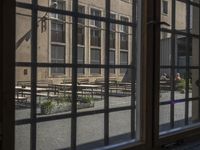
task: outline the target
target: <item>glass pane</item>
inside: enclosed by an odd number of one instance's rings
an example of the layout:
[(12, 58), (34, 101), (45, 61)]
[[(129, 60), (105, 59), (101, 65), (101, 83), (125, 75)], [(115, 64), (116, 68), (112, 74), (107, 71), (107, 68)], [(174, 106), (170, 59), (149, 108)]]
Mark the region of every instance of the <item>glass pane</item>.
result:
[[(132, 139), (131, 134), (131, 126), (135, 126), (135, 122), (131, 122), (131, 117), (135, 117), (131, 115), (131, 111), (129, 110), (124, 111), (114, 112), (110, 113), (109, 125), (110, 131), (109, 135), (110, 139), (110, 143), (114, 144), (115, 143), (123, 142)], [(135, 131), (135, 128), (134, 129)]]
[(171, 34), (166, 32), (161, 32), (160, 37), (161, 35), (160, 44), (160, 66), (169, 66), (171, 63), (172, 56), (171, 45), (172, 40), (171, 38)]
[(16, 7), (16, 62), (30, 62), (31, 60), (31, 36), (32, 32), (31, 27), (31, 10), (24, 9)]
[(170, 105), (160, 105), (159, 116), (159, 126), (160, 124), (159, 129), (160, 132), (166, 131), (170, 129), (170, 123), (169, 125), (170, 119)]
[(199, 55), (200, 57), (199, 48), (199, 39), (197, 38), (192, 38), (190, 39), (191, 43), (190, 41), (191, 45), (190, 43), (190, 60), (189, 58), (190, 62), (189, 64), (192, 66), (199, 66), (200, 64), (199, 57), (200, 59)]
[(161, 68), (160, 71), (160, 100), (161, 104), (163, 102), (169, 101), (167, 102), (171, 101), (171, 95), (172, 81), (173, 79), (169, 76), (171, 76), (171, 72), (170, 69), (165, 69)]
[(200, 104), (198, 99), (194, 100), (189, 102), (189, 112), (188, 116), (190, 121), (190, 124), (194, 124), (199, 122), (200, 121), (199, 106)]
[(15, 87), (15, 119), (17, 120), (30, 118), (31, 100), (31, 89), (30, 91), (31, 83), (31, 68), (27, 67), (16, 67), (15, 72), (15, 78), (16, 82)]
[(200, 91), (199, 86), (200, 82), (199, 84), (199, 78), (200, 70), (196, 69), (191, 69), (190, 72), (189, 84), (190, 98), (196, 98), (200, 96)]
[(84, 117), (78, 117), (77, 122), (77, 149), (80, 150), (93, 149), (104, 146), (104, 114), (100, 114), (96, 115), (92, 115)]
[[(109, 104), (110, 108), (116, 108), (128, 106), (131, 106), (131, 99), (133, 98), (133, 102), (134, 101), (136, 100), (134, 96), (135, 96), (135, 92), (133, 95), (131, 92), (131, 87), (132, 81), (131, 76), (132, 72), (130, 68), (124, 75), (120, 76), (112, 76), (112, 73), (110, 73), (109, 86)], [(115, 68), (116, 72), (119, 72), (120, 70), (119, 68)], [(131, 93), (132, 95), (133, 97), (131, 97)]]
[(27, 125), (19, 125), (15, 126), (15, 150), (30, 150), (30, 124), (25, 124)]
[[(105, 1), (93, 0), (86, 0), (88, 1), (83, 0), (79, 0), (79, 9), (80, 7), (80, 6), (84, 6), (85, 7), (85, 11), (81, 11), (81, 13), (89, 14), (95, 16), (103, 16), (101, 17), (105, 16)], [(91, 22), (96, 23), (94, 22), (98, 23), (99, 22), (94, 20)]]
[(176, 18), (175, 25), (176, 30), (183, 31), (181, 32), (186, 32), (186, 26), (187, 22), (186, 19), (187, 13), (186, 4), (177, 0), (176, 1), (176, 8), (175, 12), (176, 10), (175, 14)]
[[(39, 11), (38, 14), (38, 25), (37, 32), (38, 30), (37, 37), (37, 62), (44, 63), (68, 63), (68, 64), (72, 62), (72, 41), (71, 43), (72, 35), (72, 17), (62, 15), (62, 18), (55, 19), (50, 17), (50, 13), (42, 12), (44, 11)], [(63, 74), (63, 71), (59, 71), (62, 72)], [(54, 14), (57, 15), (59, 14)]]
[[(199, 28), (199, 7), (191, 6), (190, 9), (191, 13), (190, 24), (191, 32), (192, 34), (196, 34), (199, 35), (199, 31), (200, 33)], [(196, 0), (195, 2), (197, 2)], [(199, 4), (199, 1), (198, 2)]]
[[(89, 111), (93, 111), (97, 110), (104, 109), (104, 101), (105, 97), (104, 96), (105, 94), (104, 89), (105, 83), (104, 76), (102, 75), (96, 76), (98, 75), (92, 75), (89, 77), (86, 75), (79, 75), (77, 80), (78, 80), (78, 101), (77, 105), (78, 109), (78, 112)], [(87, 74), (90, 69), (96, 69), (98, 70), (100, 68), (84, 68)], [(82, 68), (77, 68), (80, 69), (84, 69)], [(103, 74), (103, 70), (102, 68), (102, 72)]]
[[(120, 15), (117, 15), (116, 19), (118, 20), (127, 21), (131, 22), (132, 20), (132, 11), (133, 5), (136, 6), (133, 4), (133, 0), (111, 0), (111, 12), (114, 13), (118, 12), (116, 13)], [(124, 20), (120, 18), (122, 16), (129, 18), (126, 20)], [(126, 8), (127, 9), (122, 9), (122, 8)]]
[(71, 69), (69, 68), (65, 68), (55, 67), (57, 71), (58, 70), (62, 70), (62, 69), (66, 70), (66, 74), (65, 75), (57, 74), (49, 74), (51, 73), (53, 68), (38, 68), (37, 71), (37, 96), (37, 113), (38, 117), (44, 117), (48, 116), (57, 115), (65, 113), (70, 113), (71, 111), (72, 94), (72, 90), (71, 73), (70, 75)]
[(168, 23), (169, 25), (170, 26), (162, 25), (161, 24), (161, 28), (165, 28), (170, 29), (172, 28), (172, 18), (171, 20), (172, 16), (172, 8), (171, 10), (172, 6), (172, 0), (162, 0), (161, 3), (161, 21), (164, 22)]
[(37, 123), (37, 149), (46, 150), (65, 149), (69, 149), (70, 147), (70, 143), (71, 125), (71, 119), (65, 119), (63, 120), (59, 120)]
[[(38, 0), (38, 4), (42, 6), (48, 7), (61, 10), (65, 10), (69, 11), (72, 10), (72, 2), (74, 1), (70, 0), (52, 0), (46, 1), (42, 0)], [(56, 15), (52, 13), (51, 16), (51, 17), (55, 17)]]

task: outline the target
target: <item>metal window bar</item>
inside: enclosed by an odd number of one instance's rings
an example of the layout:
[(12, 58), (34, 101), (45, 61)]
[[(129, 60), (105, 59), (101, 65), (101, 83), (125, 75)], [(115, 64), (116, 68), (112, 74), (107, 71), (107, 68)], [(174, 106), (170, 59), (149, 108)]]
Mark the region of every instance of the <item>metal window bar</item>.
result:
[[(189, 46), (190, 42), (190, 38), (192, 37), (188, 36), (186, 38), (186, 78), (185, 76), (186, 80), (185, 78), (186, 82), (186, 87), (185, 91), (186, 89), (185, 96), (185, 125), (188, 125), (189, 121), (189, 100), (188, 102), (189, 94), (189, 77), (190, 67), (189, 69), (190, 61), (189, 59), (190, 55), (190, 44)], [(189, 35), (190, 31), (190, 7), (189, 0), (187, 0), (186, 5), (186, 31)]]
[(176, 0), (173, 0), (172, 3), (172, 36), (171, 51), (171, 67), (172, 65), (171, 70), (171, 79), (172, 77), (171, 81), (172, 79), (171, 88), (171, 97), (170, 112), (170, 127), (173, 128), (174, 128), (174, 103), (175, 103), (174, 99), (175, 83), (174, 79), (175, 71), (175, 66), (174, 68), (175, 64), (175, 39), (176, 41), (174, 30), (175, 32), (175, 20), (176, 14), (175, 16), (176, 12)]
[(37, 64), (36, 66), (37, 60), (37, 23), (38, 25), (37, 17), (38, 13), (36, 7), (38, 3), (38, 1), (36, 0), (32, 0), (33, 7), (32, 8), (32, 17), (31, 24), (32, 32), (31, 55), (31, 63), (32, 61), (31, 70), (31, 105), (31, 131), (30, 136), (31, 134), (30, 143), (30, 149), (32, 150), (36, 150), (36, 140), (37, 134), (36, 125), (36, 113), (37, 109), (36, 98), (36, 91), (37, 73)]
[(110, 15), (110, 0), (105, 0), (106, 8), (106, 21), (107, 19), (105, 26), (106, 31), (105, 36), (106, 34), (105, 41), (105, 70), (104, 75), (105, 85), (104, 83), (105, 88), (104, 105), (105, 112), (104, 113), (104, 144), (107, 145), (109, 144), (109, 83), (109, 63), (110, 55), (109, 51), (110, 47), (110, 21), (109, 23)]
[[(133, 66), (136, 66), (137, 62), (137, 57), (136, 40), (136, 31), (133, 27), (132, 29), (132, 60), (131, 64), (132, 62), (131, 73), (131, 92), (132, 90), (131, 95), (131, 137), (133, 140), (136, 136), (136, 127), (135, 125), (136, 119), (135, 115), (136, 109), (135, 105), (137, 105), (136, 100), (136, 90), (135, 86), (136, 80), (136, 73), (137, 75), (136, 70), (138, 70), (134, 68), (137, 68)], [(136, 20), (136, 0), (132, 0), (132, 21), (135, 20)]]
[[(72, 150), (76, 150), (77, 136), (76, 137), (77, 133), (77, 62), (78, 64), (77, 59), (78, 39), (78, 19), (77, 15), (74, 15), (72, 19), (72, 25), (73, 23), (72, 32), (72, 107), (71, 114), (72, 112), (71, 127), (71, 148)], [(78, 13), (78, 0), (73, 0), (72, 5), (73, 12), (76, 14)]]
[[(198, 38), (199, 39), (199, 51), (200, 51), (200, 30), (199, 30), (199, 37)], [(198, 86), (198, 96), (200, 96), (200, 87)], [(200, 67), (199, 67), (198, 72), (199, 74), (198, 75), (200, 80)], [(200, 52), (199, 52), (199, 66), (200, 66)], [(200, 14), (199, 14), (199, 18), (198, 18), (200, 23)], [(198, 7), (200, 9), (200, 4), (198, 5)], [(199, 109), (199, 116), (200, 116), (200, 109)], [(200, 108), (200, 102), (199, 102), (199, 108)], [(200, 10), (199, 10), (200, 11)]]

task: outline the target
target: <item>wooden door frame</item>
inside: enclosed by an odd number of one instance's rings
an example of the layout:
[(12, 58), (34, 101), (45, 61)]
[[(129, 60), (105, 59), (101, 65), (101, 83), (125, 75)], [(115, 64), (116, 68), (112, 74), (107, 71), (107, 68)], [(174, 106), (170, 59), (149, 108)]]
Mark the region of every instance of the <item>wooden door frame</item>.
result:
[(1, 148), (4, 150), (14, 150), (14, 137), (15, 129), (14, 131), (15, 124), (14, 119), (15, 121), (14, 110), (15, 112), (14, 96), (15, 90), (14, 92), (15, 78), (15, 0), (3, 0), (3, 2), (1, 1), (3, 8), (0, 10), (2, 10), (2, 14), (1, 14), (3, 22), (1, 26), (1, 36), (3, 40), (1, 40), (1, 65), (2, 71), (1, 84), (3, 88), (1, 88), (1, 94), (0, 117), (2, 125), (2, 139)]

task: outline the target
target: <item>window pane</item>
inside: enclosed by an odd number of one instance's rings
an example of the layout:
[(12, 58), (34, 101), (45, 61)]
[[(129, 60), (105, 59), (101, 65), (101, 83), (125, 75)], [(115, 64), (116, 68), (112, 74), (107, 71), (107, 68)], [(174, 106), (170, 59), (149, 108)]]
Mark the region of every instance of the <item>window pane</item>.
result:
[[(120, 52), (120, 65), (127, 65), (128, 63), (128, 52)], [(124, 68), (122, 69), (120, 69), (120, 73), (124, 73), (128, 70)]]
[[(63, 46), (53, 45), (52, 44), (51, 58), (51, 62), (54, 63), (64, 63), (65, 61), (65, 56), (64, 58), (65, 54), (65, 48)], [(65, 69), (63, 68), (61, 68), (55, 67), (51, 69), (51, 73), (54, 74), (63, 74), (65, 73)]]
[(110, 125), (110, 141), (112, 144), (121, 142), (126, 141), (131, 139), (131, 124), (132, 126), (131, 121), (131, 117), (132, 117), (130, 112), (132, 112), (128, 110), (126, 111), (122, 111), (110, 113), (110, 121), (109, 119)]
[[(109, 61), (110, 59), (110, 65), (115, 65), (116, 64), (115, 59), (115, 51), (114, 50), (110, 50), (110, 56)], [(114, 73), (113, 74), (115, 73), (115, 68), (110, 68), (110, 73)]]
[[(30, 62), (31, 60), (31, 46), (32, 40), (31, 42), (32, 37), (31, 24), (31, 16), (32, 14), (30, 10), (19, 8), (17, 6), (16, 11), (16, 62)], [(25, 14), (27, 15), (24, 15)]]
[(79, 117), (77, 120), (77, 149), (79, 150), (88, 149), (93, 149), (104, 146), (103, 137), (104, 139), (104, 116), (103, 114), (100, 114), (96, 115), (92, 115), (83, 117)]
[(120, 49), (128, 50), (128, 34), (124, 33), (120, 33)]
[(31, 68), (29, 67), (16, 67), (15, 72), (15, 82), (16, 80), (15, 89), (15, 119), (18, 120), (25, 119), (29, 119), (31, 116), (31, 100), (32, 102), (31, 95)]
[(101, 45), (101, 30), (99, 29), (91, 28), (90, 33), (91, 31), (90, 37), (91, 35), (91, 40), (90, 43), (91, 41), (91, 46), (96, 46), (100, 47)]
[(51, 24), (51, 41), (54, 42), (64, 42), (65, 40), (65, 33), (64, 24), (57, 21), (52, 21)]
[(187, 12), (186, 8), (186, 4), (182, 2), (178, 1), (176, 1), (176, 22), (175, 27), (178, 31), (179, 30), (183, 32), (186, 32), (186, 22), (187, 24), (186, 20), (186, 16)]
[(31, 129), (30, 128), (30, 124), (25, 124), (27, 125), (19, 125), (15, 126), (15, 150), (30, 150), (30, 140), (31, 142), (30, 138), (31, 134), (30, 136)]
[(37, 149), (49, 150), (52, 149), (69, 149), (70, 145), (70, 136), (69, 136), (71, 132), (71, 119), (63, 119), (65, 120), (60, 120), (50, 121), (39, 123), (37, 125)]
[[(92, 48), (91, 51), (91, 64), (96, 64), (100, 65), (101, 61), (101, 55), (100, 51), (101, 53), (100, 49), (98, 49)], [(100, 67), (99, 69), (95, 68), (91, 68), (90, 71), (90, 73), (96, 74), (100, 74), (101, 72)]]

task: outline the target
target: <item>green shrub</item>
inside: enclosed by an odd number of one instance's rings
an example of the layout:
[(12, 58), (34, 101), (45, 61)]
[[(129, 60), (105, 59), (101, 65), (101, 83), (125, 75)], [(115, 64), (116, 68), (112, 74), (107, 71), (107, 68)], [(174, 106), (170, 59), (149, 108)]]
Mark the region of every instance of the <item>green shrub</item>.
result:
[(181, 91), (181, 90), (185, 89), (186, 85), (185, 84), (185, 80), (183, 79), (179, 80), (181, 81), (177, 81), (177, 90)]
[(92, 103), (93, 99), (92, 97), (88, 96), (86, 97), (82, 97), (81, 102), (84, 103)]
[(53, 109), (53, 105), (52, 101), (48, 101), (50, 100), (47, 101), (42, 103), (41, 106), (41, 111), (43, 114), (47, 114), (51, 113), (52, 109)]
[(69, 96), (61, 96), (56, 99), (58, 103), (69, 102), (71, 102), (71, 97)]

